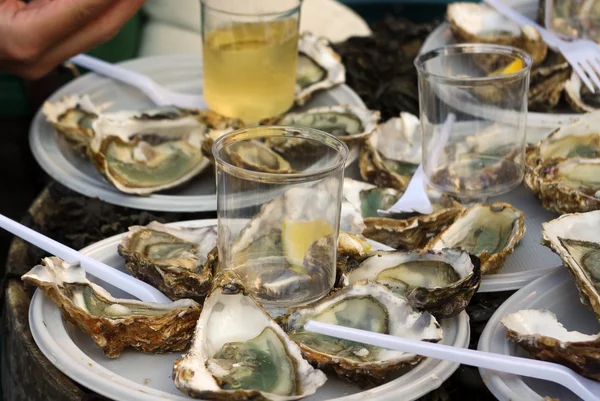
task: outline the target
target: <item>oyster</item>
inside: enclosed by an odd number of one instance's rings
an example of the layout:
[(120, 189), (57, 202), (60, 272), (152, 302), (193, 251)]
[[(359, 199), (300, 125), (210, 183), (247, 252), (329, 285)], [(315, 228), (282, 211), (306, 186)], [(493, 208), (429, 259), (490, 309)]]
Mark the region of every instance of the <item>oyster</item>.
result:
[(442, 329), (433, 316), (426, 312), (420, 313), (413, 309), (406, 300), (396, 295), (387, 286), (374, 282), (352, 284), (313, 304), (293, 310), (289, 315), (285, 316), (282, 322), (284, 328), (292, 340), (298, 344), (305, 358), (319, 367), (331, 369), (341, 378), (361, 385), (370, 384), (380, 384), (403, 367), (417, 364), (423, 357), (399, 351), (384, 350), (380, 348), (305, 331), (303, 327), (308, 320), (313, 320), (419, 340), (437, 342), (442, 339)]
[[(379, 111), (374, 111), (353, 105), (337, 105), (313, 108), (303, 111), (285, 114), (279, 117), (262, 121), (261, 124), (315, 128), (335, 136), (350, 145), (362, 143), (374, 132), (380, 115)], [(302, 151), (311, 146), (310, 142), (302, 139), (275, 137), (267, 139), (266, 144), (271, 148), (284, 155), (292, 151)]]
[(179, 300), (169, 304), (144, 303), (136, 300), (114, 298), (104, 289), (88, 280), (84, 269), (77, 264), (69, 264), (58, 258), (43, 258), (41, 265), (36, 266), (22, 277), (22, 280), (38, 287), (59, 307), (64, 318), (91, 336), (95, 343), (101, 347), (107, 357), (112, 358), (118, 357), (125, 347), (131, 347), (146, 352), (181, 351), (186, 347), (193, 333), (193, 329), (200, 314), (200, 305), (189, 299)]
[(345, 178), (344, 183), (344, 198), (359, 210), (366, 227), (362, 234), (366, 237), (396, 249), (410, 250), (424, 247), (430, 239), (452, 223), (459, 213), (463, 211), (464, 207), (449, 197), (432, 190), (428, 190), (428, 194), (434, 208), (433, 214), (423, 215), (416, 213), (403, 213), (384, 217), (380, 217), (377, 211), (381, 209), (388, 209), (401, 197), (403, 192), (392, 188), (379, 188), (367, 183)]
[(325, 383), (326, 377), (321, 371), (313, 368), (302, 356), (299, 348), (250, 295), (246, 294), (234, 275), (225, 273), (206, 300), (195, 331), (191, 348), (183, 357), (175, 362), (173, 376), (177, 388), (188, 395), (208, 400), (266, 400), (281, 401), (298, 399), (314, 394), (317, 389)]
[(406, 187), (421, 161), (421, 148), (420, 125), (419, 119), (410, 113), (402, 112), (399, 117), (391, 119), (379, 125), (376, 131), (362, 147), (359, 162), (360, 174), (364, 180), (381, 187), (389, 187), (402, 190)]
[(558, 254), (573, 276), (576, 285), (579, 291), (581, 302), (591, 308), (600, 321), (600, 245), (598, 240), (600, 236), (600, 211), (564, 215), (547, 223), (543, 223), (542, 244), (548, 247)]
[(296, 78), (296, 90), (295, 100), (298, 105), (302, 105), (317, 91), (324, 90), (345, 82), (345, 69), (340, 57), (331, 47), (327, 39), (318, 37), (310, 33), (306, 32), (300, 38), (298, 46), (299, 55), (298, 56)]
[(570, 66), (566, 60), (559, 54), (553, 52), (549, 52), (548, 56), (544, 62), (531, 70), (530, 75), (530, 85), (528, 93), (528, 110), (545, 112), (554, 107), (559, 103), (572, 71)]
[(155, 113), (131, 114), (127, 112), (99, 116), (93, 123), (95, 136), (90, 146), (90, 155), (97, 169), (105, 176), (107, 180), (122, 192), (143, 195), (148, 195), (152, 193), (177, 186), (188, 181), (209, 166), (209, 160), (203, 156), (200, 150), (207, 127), (198, 121), (194, 116), (176, 111), (159, 110)]
[(277, 153), (264, 143), (257, 140), (249, 140), (247, 141), (241, 141), (232, 145), (227, 148), (228, 162), (233, 165), (238, 167), (260, 172), (271, 173), (293, 173), (294, 170), (288, 161)]
[(477, 257), (469, 255), (466, 251), (447, 249), (439, 251), (407, 252), (388, 251), (379, 251), (370, 255), (355, 268), (346, 270), (344, 284), (349, 285), (365, 280), (374, 281), (387, 285), (396, 293), (406, 297), (411, 305), (420, 310), (424, 310), (432, 314), (437, 318), (447, 318), (455, 316), (464, 310), (479, 287), (481, 279), (480, 263)]
[[(546, 58), (547, 46), (536, 29), (532, 26), (521, 27), (486, 5), (466, 2), (456, 2), (448, 5), (446, 15), (453, 33), (460, 42), (475, 43), (486, 43), (512, 46), (523, 49), (532, 55), (534, 65), (538, 65)], [(500, 59), (486, 55), (479, 59), (480, 65), (488, 72), (496, 71), (506, 66), (500, 64)]]
[(86, 154), (89, 145), (94, 136), (94, 131), (92, 125), (103, 108), (95, 106), (87, 95), (82, 96), (70, 95), (62, 98), (55, 102), (46, 101), (43, 105), (42, 112), (45, 116), (48, 122), (55, 128), (57, 132), (64, 136), (67, 140), (82, 157)]
[(565, 97), (570, 105), (575, 111), (585, 113), (600, 110), (600, 97), (596, 94), (591, 93), (587, 87), (582, 82), (578, 74), (573, 72), (564, 87)]
[(134, 276), (152, 285), (160, 290), (171, 299), (190, 298), (200, 301), (204, 299), (210, 288), (214, 269), (217, 262), (217, 253), (216, 248), (217, 233), (216, 226), (211, 226), (194, 228), (188, 227), (170, 227), (154, 221), (146, 226), (135, 226), (129, 227), (129, 232), (124, 235), (118, 248), (118, 252), (126, 261), (126, 268)]
[(502, 268), (507, 257), (512, 253), (525, 232), (524, 214), (507, 203), (498, 202), (491, 204), (477, 204), (467, 209), (459, 215), (452, 225), (432, 239), (427, 245), (427, 249), (440, 250), (447, 248), (459, 248), (479, 257), (481, 261), (481, 268), (482, 274), (494, 273)]
[(518, 344), (530, 353), (534, 358), (561, 364), (588, 378), (600, 381), (600, 334), (589, 335), (574, 331), (568, 331), (562, 324), (558, 322), (555, 314), (547, 310), (521, 310), (515, 313), (504, 316), (501, 320), (502, 324), (507, 328), (507, 337)]

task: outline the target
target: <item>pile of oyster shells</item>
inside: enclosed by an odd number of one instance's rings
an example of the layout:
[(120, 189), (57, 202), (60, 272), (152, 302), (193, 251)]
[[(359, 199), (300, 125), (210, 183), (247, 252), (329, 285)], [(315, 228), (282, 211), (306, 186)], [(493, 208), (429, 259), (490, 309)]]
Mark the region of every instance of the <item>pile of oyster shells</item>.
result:
[[(521, 27), (486, 5), (466, 2), (457, 2), (448, 5), (446, 17), (456, 42), (461, 43), (483, 43), (513, 46), (525, 50), (532, 55), (534, 64), (530, 74), (529, 111), (549, 112), (570, 108), (572, 112), (588, 112), (600, 109), (600, 95), (591, 93), (561, 55), (548, 49), (537, 30), (531, 26)], [(482, 60), (481, 67), (489, 73), (505, 66), (499, 65), (498, 60), (489, 58)]]
[[(140, 195), (147, 195), (182, 185), (209, 168), (212, 161), (211, 144), (220, 135), (245, 126), (242, 121), (223, 117), (209, 110), (196, 110), (168, 107), (147, 110), (106, 112), (107, 105), (95, 105), (88, 96), (71, 95), (54, 102), (46, 102), (42, 110), (48, 122), (53, 125), (58, 135), (65, 139), (81, 156), (89, 158), (106, 180), (121, 192)], [(380, 113), (352, 105), (338, 105), (305, 109), (260, 121), (261, 125), (276, 125), (310, 127), (322, 130), (337, 136), (351, 146), (357, 145), (374, 132)], [(345, 82), (345, 69), (339, 57), (332, 49), (327, 40), (305, 33), (300, 37), (295, 105), (302, 106), (313, 94)], [(233, 163), (246, 168), (269, 172), (288, 172), (293, 169), (288, 159), (301, 150), (289, 140), (286, 145), (254, 141), (241, 148), (231, 158)]]

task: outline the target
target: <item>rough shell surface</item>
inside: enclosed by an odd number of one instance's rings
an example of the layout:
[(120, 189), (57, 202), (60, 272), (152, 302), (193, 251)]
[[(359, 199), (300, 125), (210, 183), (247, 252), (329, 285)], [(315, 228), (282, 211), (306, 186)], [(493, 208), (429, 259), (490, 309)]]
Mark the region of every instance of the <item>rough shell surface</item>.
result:
[(171, 299), (190, 298), (202, 301), (208, 293), (211, 285), (214, 269), (217, 262), (216, 242), (217, 236), (216, 226), (200, 227), (177, 227), (164, 225), (155, 221), (145, 226), (135, 226), (129, 227), (129, 231), (123, 238), (118, 249), (119, 254), (125, 259), (127, 270), (136, 277), (152, 285), (160, 290)]
[(23, 281), (34, 285), (41, 289), (49, 299), (59, 307), (64, 318), (92, 337), (95, 343), (101, 347), (107, 357), (116, 359), (127, 346), (145, 352), (156, 352), (181, 351), (187, 346), (200, 313), (201, 306), (192, 300), (186, 299), (167, 304), (146, 303), (134, 300), (113, 298), (107, 291), (87, 279), (84, 269), (78, 265), (71, 265), (55, 257), (43, 259), (41, 265), (36, 266), (22, 277)]

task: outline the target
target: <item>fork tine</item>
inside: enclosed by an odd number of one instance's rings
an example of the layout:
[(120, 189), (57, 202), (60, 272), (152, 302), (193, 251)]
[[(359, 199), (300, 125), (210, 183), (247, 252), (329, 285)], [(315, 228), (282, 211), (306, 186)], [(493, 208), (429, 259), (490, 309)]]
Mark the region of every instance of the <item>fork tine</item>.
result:
[(572, 60), (572, 58), (570, 57), (566, 57), (574, 70), (578, 74), (582, 81), (592, 93), (595, 93), (595, 90), (591, 82), (579, 65), (576, 60)]
[(598, 77), (598, 73), (593, 67), (589, 59), (587, 60), (582, 62), (581, 64), (584, 70), (593, 82), (595, 84), (596, 88), (600, 89), (600, 78)]

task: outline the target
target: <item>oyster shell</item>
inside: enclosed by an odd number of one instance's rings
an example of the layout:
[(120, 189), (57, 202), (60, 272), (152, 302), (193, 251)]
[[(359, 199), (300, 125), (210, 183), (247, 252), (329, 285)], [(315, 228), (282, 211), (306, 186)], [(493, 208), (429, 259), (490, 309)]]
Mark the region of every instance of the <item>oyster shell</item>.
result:
[[(380, 114), (378, 111), (374, 111), (353, 105), (337, 105), (313, 108), (303, 111), (285, 114), (279, 117), (262, 121), (261, 124), (315, 128), (333, 135), (350, 145), (364, 142), (375, 131)], [(284, 155), (292, 150), (301, 149), (310, 145), (306, 140), (276, 137), (267, 139), (266, 144), (276, 151)]]
[[(520, 48), (531, 54), (535, 65), (539, 64), (546, 58), (547, 46), (536, 29), (532, 26), (521, 27), (486, 5), (467, 2), (456, 2), (448, 5), (446, 15), (453, 33), (459, 41), (470, 43), (486, 43), (504, 45)], [(507, 66), (499, 64), (500, 59), (487, 55), (479, 60), (480, 64), (488, 73)]]
[(525, 232), (524, 214), (509, 204), (498, 202), (491, 204), (477, 204), (467, 209), (445, 230), (432, 239), (427, 245), (427, 249), (440, 250), (447, 248), (459, 248), (480, 257), (482, 274), (494, 273), (502, 268), (507, 257), (512, 253)]
[(318, 37), (305, 31), (300, 38), (298, 46), (299, 55), (298, 56), (296, 78), (296, 88), (295, 103), (301, 106), (317, 91), (324, 90), (345, 82), (345, 69), (340, 57), (331, 47), (327, 39)]
[(568, 331), (562, 324), (558, 322), (555, 314), (547, 310), (521, 310), (515, 313), (504, 316), (501, 320), (502, 324), (507, 328), (507, 337), (518, 344), (530, 353), (534, 358), (561, 364), (588, 378), (600, 381), (600, 334), (589, 335), (574, 331)]
[(345, 178), (344, 183), (344, 197), (359, 210), (366, 226), (362, 234), (366, 237), (396, 249), (410, 250), (424, 247), (431, 238), (452, 223), (457, 216), (464, 210), (463, 206), (449, 197), (432, 190), (428, 190), (428, 194), (434, 208), (433, 214), (425, 215), (414, 213), (405, 213), (382, 217), (378, 216), (378, 209), (388, 209), (401, 197), (403, 192), (392, 188), (380, 188), (367, 183)]
[(528, 110), (546, 112), (558, 104), (571, 74), (572, 69), (566, 60), (559, 54), (553, 52), (549, 52), (548, 56), (542, 64), (531, 69), (530, 76), (530, 85), (528, 93)]
[(394, 294), (387, 286), (374, 282), (352, 284), (313, 304), (294, 310), (282, 320), (283, 326), (290, 338), (298, 344), (305, 358), (320, 367), (332, 370), (341, 378), (361, 385), (382, 383), (402, 367), (417, 364), (423, 357), (394, 350), (386, 350), (368, 345), (338, 339), (305, 331), (303, 327), (307, 321), (312, 320), (335, 324), (408, 338), (436, 342), (442, 340), (442, 329), (433, 316), (426, 312), (420, 313), (413, 309), (406, 300)]
[(123, 236), (117, 252), (125, 259), (127, 270), (134, 276), (152, 285), (160, 290), (171, 299), (190, 298), (201, 301), (205, 298), (209, 291), (217, 258), (216, 244), (217, 236), (216, 226), (211, 226), (194, 228), (188, 227), (170, 227), (154, 221), (145, 226), (135, 226), (129, 227), (129, 232)]
[(282, 401), (299, 399), (314, 394), (317, 389), (325, 383), (326, 377), (321, 371), (313, 368), (302, 356), (299, 348), (252, 297), (246, 293), (233, 274), (224, 275), (206, 300), (195, 331), (191, 348), (183, 357), (175, 362), (173, 376), (177, 388), (188, 395), (208, 400), (233, 400)]
[(558, 254), (573, 276), (580, 295), (581, 302), (592, 309), (600, 321), (600, 262), (600, 245), (598, 241), (600, 230), (600, 211), (564, 215), (549, 222), (543, 223), (542, 244), (548, 247)]
[(410, 113), (402, 112), (399, 117), (391, 119), (384, 123), (378, 125), (377, 131), (362, 145), (359, 162), (360, 173), (363, 179), (380, 187), (386, 187), (404, 190), (421, 161), (421, 148), (420, 125), (419, 119)]
[(162, 109), (152, 113), (132, 114), (128, 112), (101, 115), (92, 123), (96, 135), (90, 145), (90, 156), (99, 172), (103, 174), (107, 180), (122, 192), (143, 195), (148, 195), (152, 193), (177, 186), (188, 181), (209, 166), (209, 160), (202, 155), (200, 149), (207, 127), (191, 115)]
[(42, 264), (36, 266), (22, 277), (23, 281), (39, 287), (49, 299), (59, 307), (64, 318), (91, 336), (95, 343), (100, 346), (107, 357), (112, 358), (118, 357), (125, 347), (131, 347), (146, 352), (182, 351), (187, 345), (193, 333), (193, 329), (200, 314), (200, 305), (189, 299), (179, 300), (169, 304), (146, 303), (134, 300), (113, 298), (106, 290), (88, 280), (84, 269), (77, 264), (69, 264), (58, 258), (52, 257), (42, 259)]
[(53, 102), (46, 101), (42, 107), (42, 112), (45, 116), (48, 122), (55, 128), (57, 132), (64, 136), (80, 156), (86, 155), (88, 147), (94, 136), (94, 132), (92, 124), (101, 112), (103, 108), (95, 106), (88, 95), (80, 96), (74, 95), (70, 95), (62, 98), (57, 101)]
[(346, 270), (344, 284), (349, 285), (365, 280), (374, 281), (387, 285), (396, 293), (406, 297), (412, 306), (430, 313), (439, 319), (452, 317), (457, 315), (464, 310), (479, 287), (481, 279), (480, 262), (477, 258), (464, 251), (448, 249), (437, 251), (410, 252), (384, 251), (378, 251), (368, 256), (356, 268)]
[(564, 86), (565, 97), (570, 105), (575, 111), (585, 113), (600, 110), (600, 97), (596, 94), (591, 93), (587, 87), (582, 82), (578, 74), (573, 72)]
[(264, 143), (256, 140), (248, 140), (239, 142), (228, 147), (227, 153), (229, 158), (228, 162), (235, 166), (254, 171), (269, 173), (293, 173), (294, 170), (288, 161)]

